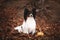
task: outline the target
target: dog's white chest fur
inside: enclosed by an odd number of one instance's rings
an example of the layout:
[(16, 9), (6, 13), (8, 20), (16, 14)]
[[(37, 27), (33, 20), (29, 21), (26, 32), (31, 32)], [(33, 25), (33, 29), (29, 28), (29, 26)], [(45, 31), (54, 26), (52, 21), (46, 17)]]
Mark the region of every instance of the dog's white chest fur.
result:
[(24, 28), (23, 32), (28, 34), (32, 32), (32, 34), (34, 34), (36, 29), (36, 23), (33, 17), (28, 17), (25, 23), (25, 26), (23, 26), (23, 30)]

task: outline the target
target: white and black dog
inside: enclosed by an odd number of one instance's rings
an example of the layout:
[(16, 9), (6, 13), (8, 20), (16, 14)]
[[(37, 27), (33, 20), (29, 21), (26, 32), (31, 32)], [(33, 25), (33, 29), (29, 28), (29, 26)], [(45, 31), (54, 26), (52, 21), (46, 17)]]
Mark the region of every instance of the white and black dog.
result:
[(19, 31), (17, 32), (21, 32), (29, 34), (30, 33), (34, 34), (36, 31), (36, 21), (35, 21), (36, 9), (34, 7), (31, 12), (26, 8), (25, 7), (24, 14), (24, 20), (22, 25), (20, 26), (15, 27), (14, 29)]

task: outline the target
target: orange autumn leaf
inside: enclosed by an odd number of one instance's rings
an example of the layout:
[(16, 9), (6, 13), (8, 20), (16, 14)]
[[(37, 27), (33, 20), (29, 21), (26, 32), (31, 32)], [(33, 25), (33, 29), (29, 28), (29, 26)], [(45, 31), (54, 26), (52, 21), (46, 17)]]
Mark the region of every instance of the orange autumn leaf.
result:
[(44, 36), (44, 33), (42, 32), (38, 32), (36, 36)]

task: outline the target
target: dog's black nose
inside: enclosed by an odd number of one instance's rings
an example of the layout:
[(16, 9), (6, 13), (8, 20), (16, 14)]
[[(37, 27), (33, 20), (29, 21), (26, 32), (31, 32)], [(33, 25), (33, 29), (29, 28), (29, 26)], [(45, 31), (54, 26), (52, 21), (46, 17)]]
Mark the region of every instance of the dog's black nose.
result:
[(33, 14), (28, 15), (31, 17), (33, 17)]

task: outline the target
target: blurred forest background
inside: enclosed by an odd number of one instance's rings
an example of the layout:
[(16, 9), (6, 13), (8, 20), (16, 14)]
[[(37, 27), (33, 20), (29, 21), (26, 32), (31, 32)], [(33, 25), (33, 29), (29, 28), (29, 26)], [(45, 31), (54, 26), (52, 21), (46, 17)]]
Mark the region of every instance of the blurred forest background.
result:
[[(0, 40), (60, 40), (60, 0), (0, 0)], [(24, 13), (24, 9), (26, 5), (29, 9), (35, 6), (36, 9), (38, 10), (36, 14), (36, 19), (37, 25), (36, 29), (37, 31), (35, 35), (30, 35), (32, 34), (26, 35), (28, 34), (18, 33), (18, 32), (14, 30), (14, 27), (21, 25), (24, 19), (23, 17)], [(35, 4), (35, 5), (34, 6), (34, 4)]]

